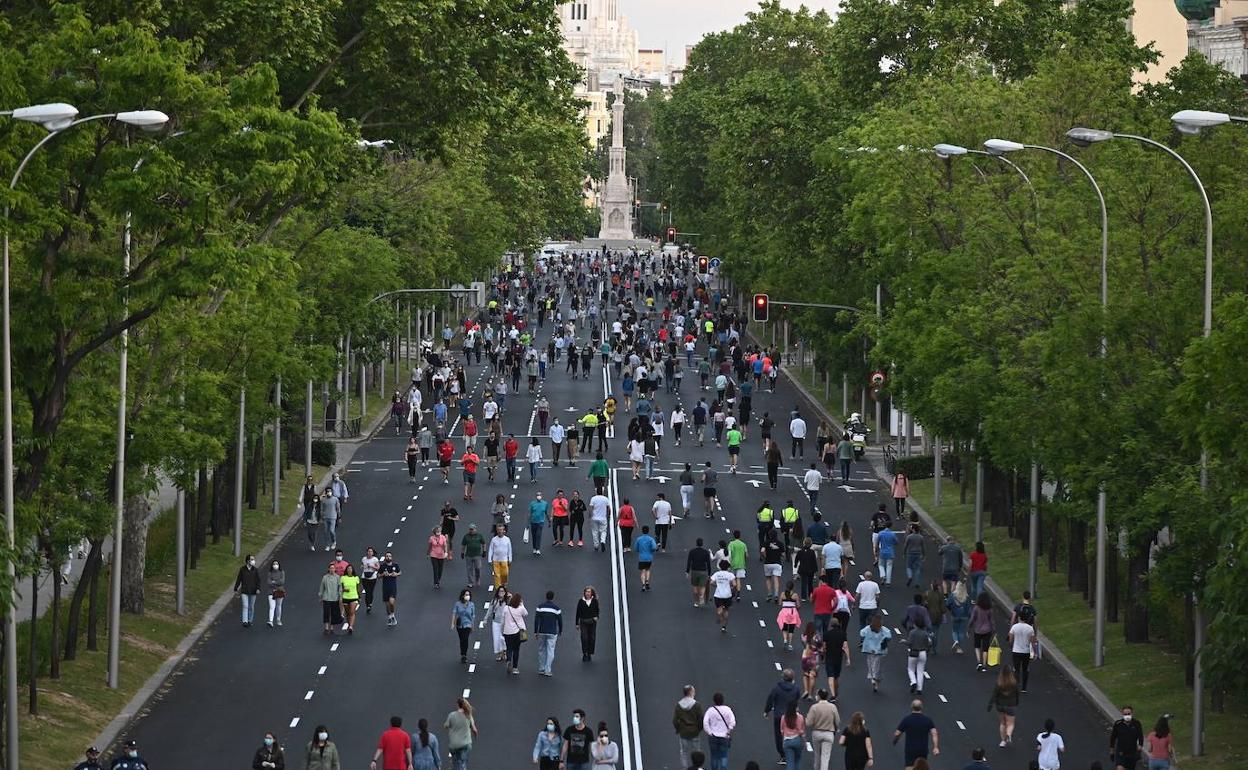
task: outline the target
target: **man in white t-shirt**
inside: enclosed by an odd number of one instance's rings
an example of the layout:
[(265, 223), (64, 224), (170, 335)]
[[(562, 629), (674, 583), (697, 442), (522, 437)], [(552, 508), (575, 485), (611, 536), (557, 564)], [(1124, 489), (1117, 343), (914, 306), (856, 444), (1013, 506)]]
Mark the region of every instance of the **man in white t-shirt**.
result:
[(658, 543), (660, 552), (666, 552), (668, 534), (673, 520), (671, 503), (666, 500), (664, 493), (658, 493), (657, 498), (651, 507), (655, 520), (655, 538)]
[(818, 495), (822, 479), (822, 474), (816, 469), (816, 464), (812, 462), (803, 477), (803, 485), (810, 499), (811, 509), (812, 513), (816, 510)]
[(829, 585), (834, 587), (838, 585), (842, 572), (842, 564), (844, 556), (844, 549), (836, 539), (832, 538), (824, 545), (822, 550), (824, 562), (824, 579)]
[(1011, 627), (1008, 633), (1008, 639), (1011, 646), (1013, 668), (1022, 692), (1027, 692), (1027, 686), (1029, 675), (1029, 665), (1037, 635), (1033, 626), (1020, 620)]
[(726, 625), (733, 601), (733, 588), (736, 577), (733, 572), (729, 570), (729, 561), (721, 560), (718, 565), (719, 569), (710, 576), (710, 581), (713, 586), (713, 599), (715, 604), (717, 620), (721, 623), (721, 632), (726, 633)]
[(589, 499), (591, 533), (595, 550), (605, 551), (609, 516), (611, 505), (610, 501), (605, 495), (596, 494)]
[(791, 453), (791, 459), (795, 459), (800, 455), (804, 460), (804, 441), (807, 431), (807, 427), (805, 421), (801, 418), (800, 414), (795, 413), (790, 425), (790, 432), (792, 440)]
[(872, 615), (879, 611), (878, 598), (881, 592), (879, 584), (874, 580), (871, 571), (863, 572), (862, 578), (855, 590), (858, 598), (859, 617), (861, 627), (866, 627)]

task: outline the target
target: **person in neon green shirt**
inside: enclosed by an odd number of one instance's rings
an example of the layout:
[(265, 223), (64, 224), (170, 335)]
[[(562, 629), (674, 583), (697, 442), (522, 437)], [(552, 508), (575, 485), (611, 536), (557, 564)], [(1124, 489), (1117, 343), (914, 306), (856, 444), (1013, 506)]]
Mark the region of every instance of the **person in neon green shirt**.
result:
[[(790, 537), (798, 535), (797, 529), (799, 525), (800, 514), (798, 510), (794, 505), (792, 500), (788, 500), (786, 505), (781, 512), (781, 529), (783, 534), (786, 551), (790, 548)], [(797, 537), (799, 544), (802, 538)]]
[(738, 460), (743, 436), (740, 430), (734, 425), (727, 433), (726, 438), (728, 450), (730, 457), (731, 474), (737, 474)]
[(768, 532), (775, 527), (775, 514), (768, 501), (764, 501), (758, 510), (756, 516), (758, 532), (760, 561), (763, 557), (763, 550)]
[(748, 557), (748, 547), (741, 537), (740, 530), (733, 530), (733, 538), (728, 544), (729, 564), (735, 575), (734, 590), (734, 596), (738, 602), (741, 598), (741, 587), (746, 575), (746, 565)]
[(348, 563), (345, 568), (344, 574), (340, 577), (341, 593), (341, 598), (349, 634), (353, 634), (359, 600), (360, 578), (355, 574), (354, 566)]

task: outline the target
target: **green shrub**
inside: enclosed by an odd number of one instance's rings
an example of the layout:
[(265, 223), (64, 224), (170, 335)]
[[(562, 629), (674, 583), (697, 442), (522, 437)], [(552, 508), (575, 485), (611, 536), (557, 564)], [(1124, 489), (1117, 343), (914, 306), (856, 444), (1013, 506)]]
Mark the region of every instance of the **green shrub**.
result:
[(934, 455), (919, 455), (917, 456), (900, 457), (896, 459), (895, 472), (904, 472), (909, 479), (914, 480), (931, 478), (934, 474)]
[(336, 465), (336, 446), (333, 441), (325, 440), (314, 440), (312, 443), (312, 461), (313, 465), (328, 467), (332, 467)]

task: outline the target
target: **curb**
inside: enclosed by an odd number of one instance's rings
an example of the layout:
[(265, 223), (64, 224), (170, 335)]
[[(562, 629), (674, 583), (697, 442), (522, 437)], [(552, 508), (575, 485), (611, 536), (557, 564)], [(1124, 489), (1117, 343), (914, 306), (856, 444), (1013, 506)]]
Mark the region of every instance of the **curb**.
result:
[[(176, 647), (174, 651), (144, 683), (133, 696), (90, 745), (102, 748), (105, 754), (109, 754), (127, 726), (137, 717), (202, 638), (212, 623), (228, 608), (234, 597), (233, 588), (227, 588), (210, 606), (201, 618)], [(292, 512), (279, 530), (255, 555), (259, 564), (265, 562), (288, 536), (302, 516), (297, 512)], [(388, 415), (384, 414), (360, 441), (341, 442), (349, 447), (344, 456), (335, 458), (337, 467), (344, 467), (349, 464), (355, 454), (375, 433), (385, 422)], [(318, 482), (317, 489), (324, 489), (335, 471), (331, 467)]]
[[(1102, 690), (1094, 683), (1054, 644), (1043, 633), (1036, 631), (1046, 659), (1070, 681), (1089, 703), (1100, 712), (1108, 726), (1120, 717), (1120, 710)], [(841, 423), (812, 395), (804, 384), (789, 373), (789, 367), (781, 366), (781, 374), (798, 392), (816, 414), (825, 419), (838, 431), (844, 431)], [(912, 497), (906, 502), (919, 516), (925, 528), (941, 539), (949, 535)], [(1014, 603), (1008, 594), (990, 575), (984, 583), (995, 602), (1004, 607), (1012, 607)], [(891, 482), (891, 476), (883, 467), (877, 450), (870, 452), (867, 458), (872, 471), (877, 478), (886, 483)]]

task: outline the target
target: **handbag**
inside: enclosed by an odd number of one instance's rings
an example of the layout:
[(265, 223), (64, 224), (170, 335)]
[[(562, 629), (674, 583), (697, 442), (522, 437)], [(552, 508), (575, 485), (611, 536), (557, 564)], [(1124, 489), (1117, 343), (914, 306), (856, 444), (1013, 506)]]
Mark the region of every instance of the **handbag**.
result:
[(273, 598), (285, 598), (287, 592), (283, 589), (275, 589), (272, 593)]
[(989, 667), (997, 666), (1000, 662), (1001, 653), (1001, 649), (996, 635), (994, 634), (992, 638), (986, 654), (986, 662)]

